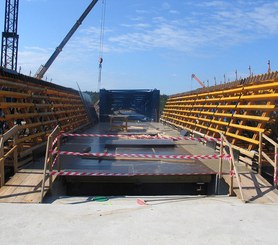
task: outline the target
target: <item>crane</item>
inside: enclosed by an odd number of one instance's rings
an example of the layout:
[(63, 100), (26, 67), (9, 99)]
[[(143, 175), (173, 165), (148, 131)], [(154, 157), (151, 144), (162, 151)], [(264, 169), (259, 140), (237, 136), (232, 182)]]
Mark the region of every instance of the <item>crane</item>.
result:
[(201, 88), (205, 88), (206, 87), (202, 81), (194, 74), (192, 74), (191, 79), (195, 78), (194, 79), (203, 87)]
[(5, 19), (4, 30), (2, 33), (1, 53), (1, 57), (0, 66), (5, 68), (16, 72), (17, 70), (18, 47), (19, 35), (17, 34), (18, 24), (18, 18), (19, 0), (6, 0), (5, 7)]
[(35, 75), (35, 78), (40, 79), (42, 79), (44, 75), (54, 61), (62, 50), (63, 48), (75, 32), (92, 9), (98, 1), (99, 0), (93, 0), (86, 9), (74, 25), (65, 37), (45, 64), (46, 65), (41, 65)]

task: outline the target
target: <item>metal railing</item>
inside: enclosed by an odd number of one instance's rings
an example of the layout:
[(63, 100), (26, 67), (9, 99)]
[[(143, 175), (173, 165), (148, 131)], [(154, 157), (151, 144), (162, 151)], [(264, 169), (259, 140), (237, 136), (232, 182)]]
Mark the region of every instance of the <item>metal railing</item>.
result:
[[(16, 125), (8, 131), (2, 135), (0, 137), (0, 189), (5, 183), (5, 159), (11, 155), (13, 154), (13, 160), (14, 172), (16, 173), (18, 170), (18, 147), (17, 142), (19, 126), (17, 125)], [(4, 144), (11, 138), (13, 138), (12, 143), (11, 149), (7, 150), (9, 151), (5, 153), (4, 148)]]

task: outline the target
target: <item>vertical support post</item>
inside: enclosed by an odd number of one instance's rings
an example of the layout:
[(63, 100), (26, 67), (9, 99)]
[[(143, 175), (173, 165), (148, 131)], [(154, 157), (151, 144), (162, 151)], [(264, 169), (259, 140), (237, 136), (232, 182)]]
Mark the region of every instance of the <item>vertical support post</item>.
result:
[[(52, 187), (53, 179), (51, 174), (52, 170), (53, 154), (51, 151), (49, 154), (48, 163), (47, 163), (49, 166), (49, 189), (53, 188)], [(52, 135), (51, 137), (50, 135), (50, 148), (52, 151), (52, 145), (54, 140)]]
[(13, 145), (16, 146), (16, 147), (13, 153), (14, 169), (14, 173), (17, 173), (18, 171), (18, 151), (17, 140), (18, 136), (17, 131), (13, 138)]
[[(230, 161), (230, 185), (229, 194), (230, 196), (234, 196), (234, 190), (233, 192), (234, 186), (234, 181), (233, 183), (234, 179), (234, 170), (233, 159), (230, 159), (229, 163)], [(232, 150), (230, 147), (230, 151)], [(232, 152), (229, 153), (232, 154)]]
[[(219, 180), (222, 176), (223, 161), (223, 159), (221, 156), (219, 159)], [(220, 156), (224, 155), (223, 154), (223, 136), (221, 133), (220, 142)]]
[(4, 185), (5, 181), (4, 165), (4, 148), (3, 135), (0, 139), (0, 188)]
[[(57, 151), (59, 152), (60, 151), (61, 143), (61, 137), (60, 132), (57, 137), (58, 137), (57, 144)], [(57, 162), (58, 170), (60, 173), (61, 167), (60, 155), (58, 152), (57, 155), (58, 153), (57, 158)]]
[(50, 152), (49, 151), (51, 145), (50, 138), (49, 136), (47, 143), (46, 149), (45, 160), (44, 164), (43, 177), (42, 181), (41, 194), (41, 198), (40, 202), (42, 202), (43, 199), (45, 186), (46, 180), (47, 176), (46, 178), (47, 167), (49, 163)]
[(218, 178), (217, 190), (217, 194), (219, 194), (220, 189), (220, 185), (222, 176), (223, 162), (223, 158), (221, 157), (223, 154), (223, 136), (224, 135), (220, 134), (220, 154), (219, 163)]
[(278, 182), (278, 178), (277, 180), (278, 176), (278, 146), (276, 143), (275, 150), (275, 160), (274, 164), (275, 162), (274, 173), (274, 185), (277, 190)]
[(4, 158), (0, 158), (0, 179), (1, 177), (0, 182), (0, 189), (3, 185), (4, 187), (5, 181), (4, 166)]
[(260, 132), (259, 135), (259, 152), (258, 167), (258, 172), (261, 176), (262, 164), (262, 142), (263, 138), (262, 136), (262, 132)]

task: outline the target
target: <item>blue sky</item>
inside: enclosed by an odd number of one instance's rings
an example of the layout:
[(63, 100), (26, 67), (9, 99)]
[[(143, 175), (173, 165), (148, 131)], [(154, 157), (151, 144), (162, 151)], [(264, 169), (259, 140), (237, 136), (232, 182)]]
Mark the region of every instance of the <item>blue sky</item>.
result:
[[(193, 72), (204, 82), (213, 85), (215, 76), (217, 83), (224, 82), (224, 73), (227, 80), (235, 81), (235, 70), (239, 71), (237, 76), (248, 77), (250, 65), (254, 74), (259, 74), (267, 71), (267, 61), (271, 60), (271, 70), (277, 70), (278, 45), (278, 1), (270, 0), (217, 0), (213, 1), (195, 0), (171, 0), (166, 1), (154, 0), (106, 0), (106, 9), (102, 79), (101, 88), (112, 89), (121, 89), (156, 88), (165, 94), (171, 94), (188, 91), (200, 87), (198, 83), (190, 78)], [(36, 72), (40, 65), (45, 63), (58, 45), (92, 0), (20, 0), (19, 21), (18, 31), (19, 37), (19, 49), (18, 66), (21, 66), (21, 73), (28, 75)], [(47, 80), (60, 85), (77, 89), (76, 81), (80, 86), (82, 90), (96, 91), (98, 86), (98, 65), (101, 13), (104, 0), (99, 0), (93, 9), (46, 73)], [(4, 15), (4, 1), (1, 1), (0, 25), (3, 29)]]

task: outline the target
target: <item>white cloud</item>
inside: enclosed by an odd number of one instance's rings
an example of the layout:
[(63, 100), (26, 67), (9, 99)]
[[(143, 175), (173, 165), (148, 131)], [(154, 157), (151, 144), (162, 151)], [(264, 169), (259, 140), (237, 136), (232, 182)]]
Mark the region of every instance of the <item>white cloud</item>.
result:
[(277, 16), (278, 10), (278, 2), (276, 2), (272, 4), (269, 3), (259, 7), (256, 7), (253, 12), (248, 13), (249, 17), (250, 18), (254, 21), (255, 25), (257, 25), (260, 29), (261, 32), (264, 32), (264, 30), (268, 30), (270, 33), (277, 34), (278, 30), (278, 20)]
[[(233, 2), (221, 1), (200, 1), (186, 3), (193, 6), (187, 16), (177, 15), (166, 16), (150, 15), (151, 10), (136, 10), (137, 16), (133, 16), (131, 22), (120, 24), (124, 29), (117, 30), (105, 29), (104, 52), (128, 52), (136, 50), (147, 50), (160, 48), (190, 53), (195, 53), (199, 50), (208, 47), (224, 47), (236, 45), (260, 38), (264, 38), (267, 34), (278, 35), (278, 19), (275, 14), (278, 12), (278, 2), (261, 3), (255, 4), (249, 1), (237, 1)], [(67, 45), (74, 49), (80, 58), (85, 54), (91, 51), (98, 51), (99, 47), (99, 28), (93, 26), (86, 29), (81, 29), (78, 36), (74, 38)], [(175, 13), (168, 2), (163, 2), (162, 7)]]
[(162, 9), (167, 10), (169, 10), (171, 7), (169, 3), (167, 2), (163, 2), (162, 5)]
[(179, 14), (180, 12), (176, 10), (170, 10), (169, 13), (172, 14)]
[[(135, 15), (126, 22), (121, 23), (119, 29), (105, 29), (104, 52), (132, 52), (138, 50), (143, 51), (157, 49), (163, 49), (166, 51), (177, 51), (183, 54), (193, 54), (199, 56), (198, 52), (206, 56), (205, 52), (209, 53), (212, 47), (227, 47), (249, 42), (258, 39), (263, 39), (270, 35), (278, 36), (278, 1), (239, 1), (222, 1), (186, 1), (186, 15), (180, 8), (179, 11), (172, 9), (168, 2), (164, 2), (159, 6), (164, 8), (164, 14), (160, 13), (151, 9), (145, 10), (135, 10)], [(78, 62), (84, 59), (84, 56), (88, 56), (92, 53), (98, 53), (99, 49), (99, 36), (100, 32), (98, 27), (91, 26), (90, 28), (84, 28), (79, 30), (77, 36), (73, 37), (64, 49), (60, 58), (64, 61)], [(27, 72), (38, 69), (40, 65), (45, 63), (55, 49), (39, 49), (35, 47), (26, 47), (20, 53), (20, 63), (25, 65)], [(72, 50), (74, 50), (74, 55), (71, 54)], [(165, 15), (166, 12), (170, 13)]]
[(21, 70), (21, 73), (28, 74), (31, 72), (34, 76), (34, 74), (39, 68), (42, 64), (45, 64), (54, 50), (40, 48), (38, 47), (24, 47), (24, 49), (20, 51), (19, 52), (18, 57), (19, 55), (18, 66)]
[[(211, 46), (225, 47), (263, 38), (267, 34), (278, 35), (278, 21), (276, 14), (278, 11), (278, 2), (263, 3), (259, 1), (255, 4), (250, 1), (237, 1), (233, 2), (221, 1), (210, 1), (200, 2), (198, 1), (189, 3), (194, 6), (193, 11), (183, 18), (177, 18), (162, 16), (155, 16), (145, 22), (140, 17), (140, 22), (124, 25), (127, 29), (124, 34), (116, 34), (112, 32), (109, 35), (108, 45), (114, 46), (110, 50), (126, 51), (150, 49), (155, 48), (164, 48), (186, 52), (194, 52), (199, 48), (203, 48)], [(170, 5), (166, 2), (162, 4), (164, 9), (170, 9)], [(142, 26), (142, 31), (137, 29)]]

